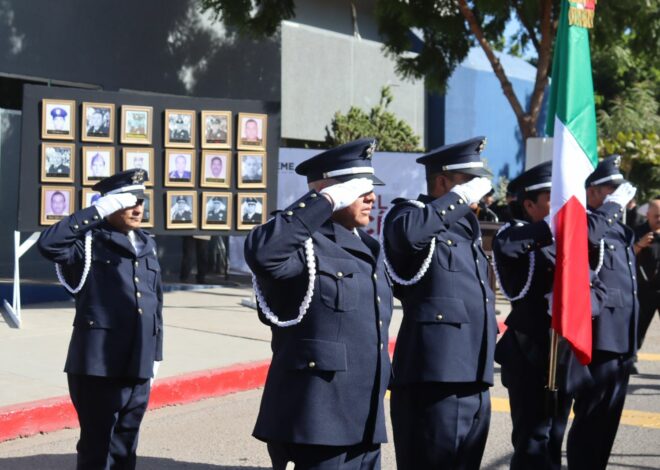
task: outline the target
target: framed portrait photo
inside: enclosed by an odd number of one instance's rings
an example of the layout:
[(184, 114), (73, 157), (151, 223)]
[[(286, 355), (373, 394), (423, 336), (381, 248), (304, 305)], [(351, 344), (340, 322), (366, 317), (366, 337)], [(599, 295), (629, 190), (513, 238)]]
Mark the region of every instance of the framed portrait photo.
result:
[(82, 191), (81, 204), (82, 208), (87, 208), (92, 206), (101, 196), (100, 192), (95, 191), (90, 188), (83, 188)]
[(121, 107), (121, 143), (148, 145), (152, 145), (153, 107), (125, 105)]
[(202, 215), (201, 228), (209, 230), (230, 230), (232, 225), (233, 203), (233, 195), (229, 192), (202, 192)]
[(267, 115), (263, 114), (239, 113), (238, 122), (238, 150), (266, 150), (267, 124)]
[(231, 177), (231, 153), (218, 151), (206, 150), (202, 152), (201, 186), (206, 187), (229, 188)]
[(266, 159), (266, 154), (262, 152), (238, 152), (238, 188), (266, 188), (266, 174), (267, 170)]
[(266, 207), (266, 193), (238, 193), (237, 210), (237, 230), (249, 230), (258, 225), (265, 223), (267, 210)]
[(115, 105), (111, 103), (99, 103), (83, 102), (82, 109), (81, 140), (88, 142), (113, 142), (115, 133), (114, 129), (115, 113)]
[(166, 191), (166, 229), (193, 229), (197, 228), (197, 191)]
[(201, 111), (201, 144), (202, 148), (211, 149), (230, 149), (232, 144), (232, 113), (229, 111)]
[(75, 132), (75, 118), (76, 102), (72, 100), (62, 100), (42, 99), (42, 131), (41, 135), (43, 139), (74, 140)]
[(115, 171), (114, 158), (114, 147), (100, 147), (82, 146), (82, 166), (83, 172), (82, 185), (93, 185), (100, 180), (113, 175)]
[(67, 143), (50, 143), (42, 142), (41, 163), (41, 182), (73, 183), (75, 178), (75, 145)]
[(195, 148), (195, 120), (196, 112), (192, 110), (183, 110), (169, 109), (165, 111), (165, 118), (164, 143), (165, 147), (184, 148)]
[(182, 150), (166, 149), (165, 154), (165, 166), (164, 170), (165, 180), (164, 184), (168, 186), (189, 187), (194, 187), (195, 173), (195, 150)]
[(149, 187), (154, 185), (154, 152), (153, 148), (145, 147), (125, 147), (122, 151), (122, 166), (123, 170), (134, 169), (144, 169), (147, 173), (147, 177), (144, 182), (145, 186)]
[(40, 217), (40, 221), (41, 225), (52, 225), (74, 212), (74, 187), (48, 186), (42, 186), (41, 190)]
[(154, 193), (153, 189), (146, 189), (144, 191), (143, 210), (143, 214), (141, 222), (141, 228), (149, 228), (154, 227), (154, 222), (153, 218), (154, 210)]

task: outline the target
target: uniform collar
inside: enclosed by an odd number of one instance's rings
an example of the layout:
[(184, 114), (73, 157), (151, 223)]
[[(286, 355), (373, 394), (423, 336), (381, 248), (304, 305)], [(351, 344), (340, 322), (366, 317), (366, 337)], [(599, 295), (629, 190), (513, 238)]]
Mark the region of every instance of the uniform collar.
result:
[(151, 252), (155, 252), (155, 242), (146, 232), (140, 229), (134, 230), (135, 235), (145, 243), (140, 253), (136, 255), (135, 251), (127, 235), (119, 231), (106, 221), (104, 221), (100, 226), (100, 232), (103, 239), (119, 247), (133, 256), (141, 257), (145, 256)]
[(354, 232), (329, 219), (319, 228), (319, 233), (333, 240), (338, 245), (345, 250), (354, 253), (359, 253), (368, 256), (373, 262), (377, 259), (379, 252), (379, 248), (374, 249), (374, 245), (378, 245), (375, 241), (369, 240), (371, 237), (360, 230), (357, 231), (359, 236), (356, 236)]

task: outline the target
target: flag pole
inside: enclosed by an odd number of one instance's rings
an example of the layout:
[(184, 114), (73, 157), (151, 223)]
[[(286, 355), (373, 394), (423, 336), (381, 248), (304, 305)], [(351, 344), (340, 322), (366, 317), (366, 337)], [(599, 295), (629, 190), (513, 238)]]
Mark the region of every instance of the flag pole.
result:
[(546, 412), (548, 417), (556, 417), (558, 409), (558, 391), (556, 381), (558, 354), (559, 334), (551, 327), (551, 332), (549, 358), (548, 379), (546, 390)]

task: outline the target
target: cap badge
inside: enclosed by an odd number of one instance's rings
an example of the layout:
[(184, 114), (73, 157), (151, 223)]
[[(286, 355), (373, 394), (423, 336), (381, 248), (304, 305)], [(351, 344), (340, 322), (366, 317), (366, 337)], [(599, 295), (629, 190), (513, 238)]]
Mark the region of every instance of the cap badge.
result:
[(377, 140), (373, 140), (370, 145), (366, 150), (366, 157), (367, 159), (371, 159), (376, 149), (377, 144)]
[(621, 163), (621, 156), (617, 156), (614, 160), (614, 166), (618, 168), (620, 167)]
[(144, 180), (144, 170), (139, 170), (135, 172), (135, 173), (131, 178), (133, 184), (138, 184), (143, 182)]
[(479, 145), (477, 152), (480, 153), (485, 149), (487, 142), (487, 138), (484, 138)]

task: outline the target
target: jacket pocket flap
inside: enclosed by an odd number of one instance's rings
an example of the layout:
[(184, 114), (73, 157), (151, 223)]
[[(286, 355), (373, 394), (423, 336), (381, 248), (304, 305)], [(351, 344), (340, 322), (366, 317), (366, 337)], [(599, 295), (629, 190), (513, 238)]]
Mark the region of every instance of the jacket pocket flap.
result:
[(159, 263), (156, 259), (150, 258), (146, 258), (146, 260), (147, 268), (154, 271), (160, 271), (161, 269)]
[(104, 315), (95, 314), (91, 313), (80, 315), (75, 316), (73, 326), (76, 327), (91, 329), (112, 329), (115, 325), (111, 318)]
[(457, 298), (445, 297), (429, 297), (421, 300), (417, 308), (416, 321), (426, 323), (445, 323), (456, 324), (471, 323), (463, 300)]
[(608, 288), (606, 298), (604, 302), (604, 306), (614, 308), (623, 306), (623, 302), (621, 292), (619, 289), (613, 288)]
[(356, 261), (351, 259), (339, 258), (327, 259), (329, 258), (318, 258), (318, 271), (322, 272), (336, 278), (341, 278), (348, 275), (359, 272), (359, 268)]
[(292, 345), (288, 352), (286, 360), (289, 369), (300, 370), (306, 369), (310, 370), (333, 371), (345, 371), (347, 367), (346, 348), (344, 344), (340, 343), (320, 340), (308, 339), (302, 339)]
[(96, 262), (115, 265), (119, 264), (121, 260), (120, 256), (108, 250), (100, 248), (96, 248), (98, 249), (93, 249), (92, 254), (92, 260)]

